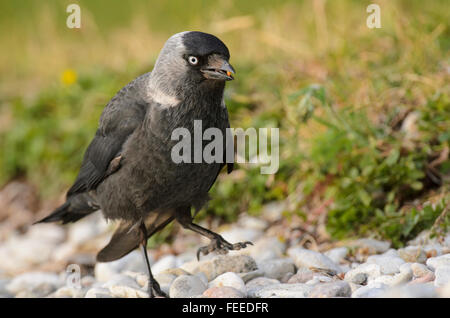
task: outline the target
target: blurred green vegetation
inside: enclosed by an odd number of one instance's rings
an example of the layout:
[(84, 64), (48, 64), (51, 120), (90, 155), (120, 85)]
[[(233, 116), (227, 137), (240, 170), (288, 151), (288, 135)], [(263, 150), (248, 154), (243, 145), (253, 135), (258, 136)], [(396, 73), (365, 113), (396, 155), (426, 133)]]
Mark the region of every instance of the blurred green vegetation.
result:
[[(22, 177), (37, 186), (43, 199), (59, 196), (74, 180), (85, 149), (95, 132), (100, 113), (110, 98), (124, 85), (137, 76), (150, 70), (164, 42), (171, 34), (185, 30), (200, 30), (216, 34), (229, 46), (238, 78), (227, 85), (226, 100), (230, 113), (232, 127), (280, 127), (280, 169), (276, 175), (261, 175), (258, 167), (243, 164), (231, 175), (223, 174), (213, 188), (209, 206), (199, 213), (199, 218), (215, 215), (232, 222), (241, 211), (257, 215), (264, 204), (276, 200), (291, 201), (285, 215), (298, 215), (308, 222), (319, 222), (318, 218), (310, 217), (322, 206), (321, 213), (327, 213), (326, 228), (333, 237), (339, 239), (351, 236), (372, 235), (389, 239), (398, 246), (424, 229), (430, 228), (449, 205), (450, 73), (450, 7), (447, 1), (374, 1), (381, 6), (382, 29), (366, 28), (366, 7), (373, 1), (169, 1), (78, 1), (82, 10), (82, 29), (73, 31), (65, 27), (65, 7), (74, 1), (47, 2), (35, 1), (1, 1), (0, 6), (0, 145), (0, 186), (15, 178)], [(450, 223), (448, 215), (438, 226), (445, 228)]]

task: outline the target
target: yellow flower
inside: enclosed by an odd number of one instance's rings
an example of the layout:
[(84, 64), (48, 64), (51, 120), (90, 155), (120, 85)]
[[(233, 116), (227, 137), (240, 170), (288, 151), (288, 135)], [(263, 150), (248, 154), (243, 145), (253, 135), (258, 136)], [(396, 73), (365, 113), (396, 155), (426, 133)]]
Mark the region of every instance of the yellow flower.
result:
[(70, 85), (74, 84), (77, 80), (77, 73), (72, 69), (66, 69), (61, 75), (61, 82), (66, 85)]

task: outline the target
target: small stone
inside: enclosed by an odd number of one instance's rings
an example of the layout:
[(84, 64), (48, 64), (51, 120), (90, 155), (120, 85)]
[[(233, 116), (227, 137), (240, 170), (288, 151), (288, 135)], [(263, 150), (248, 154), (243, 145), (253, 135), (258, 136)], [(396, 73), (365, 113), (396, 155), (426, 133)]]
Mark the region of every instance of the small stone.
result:
[(322, 283), (328, 283), (333, 281), (333, 279), (331, 277), (322, 275), (315, 275), (312, 279), (306, 282), (305, 284), (310, 285), (316, 285)]
[(86, 289), (69, 287), (61, 287), (55, 292), (51, 295), (52, 297), (59, 298), (81, 298), (85, 297)]
[(358, 274), (354, 275), (350, 281), (355, 284), (363, 285), (367, 283), (368, 276), (367, 273), (360, 272), (362, 273), (356, 273)]
[(87, 276), (83, 276), (80, 281), (82, 287), (91, 287), (94, 283), (95, 285), (96, 281), (94, 277), (90, 275), (85, 275)]
[(450, 283), (447, 283), (447, 284), (440, 288), (438, 288), (439, 297), (446, 298), (450, 298)]
[(425, 263), (427, 259), (426, 253), (423, 249), (418, 246), (407, 246), (407, 247), (399, 249), (397, 252), (399, 257), (403, 259), (405, 262), (418, 263)]
[(430, 273), (423, 276), (417, 278), (411, 281), (410, 284), (424, 283), (433, 282), (435, 279), (435, 274), (432, 272), (430, 272)]
[(280, 280), (284, 277), (289, 273), (295, 273), (295, 266), (292, 260), (288, 258), (282, 259), (274, 259), (265, 261), (258, 264), (258, 268), (264, 272), (264, 276), (275, 279)]
[(177, 276), (186, 275), (190, 275), (190, 272), (187, 271), (181, 268), (169, 268), (171, 269), (167, 269), (160, 272), (160, 274), (171, 274)]
[(267, 286), (259, 290), (255, 293), (255, 297), (258, 298), (304, 298), (308, 297), (311, 292), (313, 288), (305, 284), (279, 284)]
[(437, 287), (442, 287), (450, 283), (450, 266), (440, 266), (436, 268), (435, 273), (435, 278), (434, 285)]
[(248, 272), (256, 270), (257, 268), (256, 262), (249, 256), (245, 255), (225, 256), (221, 255), (213, 258), (212, 259), (199, 262), (197, 266), (193, 271), (194, 274), (198, 272), (203, 272), (210, 281), (222, 274), (228, 272), (233, 272), (237, 273)]
[(291, 284), (298, 283), (305, 283), (311, 280), (314, 276), (314, 272), (306, 268), (299, 268), (296, 274), (294, 275), (289, 279), (287, 283)]
[(393, 276), (391, 275), (383, 275), (378, 277), (373, 280), (369, 281), (369, 284), (373, 282), (382, 283), (388, 286), (395, 286), (404, 284), (408, 282), (412, 279), (412, 271), (405, 271), (397, 274)]
[(223, 274), (222, 274), (217, 277), (212, 281), (209, 283), (209, 287), (222, 287), (226, 286), (228, 287), (232, 287), (236, 289), (244, 295), (246, 295), (247, 291), (244, 281), (236, 274), (232, 272), (228, 272)]
[(339, 248), (334, 248), (326, 252), (325, 251), (325, 255), (331, 259), (334, 263), (338, 264), (347, 256), (348, 252), (348, 248), (346, 247), (337, 247)]
[(52, 273), (40, 272), (29, 272), (17, 276), (6, 286), (6, 290), (10, 293), (16, 295), (22, 292), (22, 296), (28, 295), (38, 297), (44, 297), (57, 290), (57, 288), (61, 287), (63, 282), (60, 279), (58, 275)]
[(353, 294), (356, 290), (362, 287), (362, 285), (356, 284), (350, 282), (349, 285), (351, 289), (351, 293)]
[(89, 241), (93, 239), (101, 233), (95, 223), (91, 222), (87, 220), (82, 220), (82, 221), (74, 223), (68, 228), (68, 241), (75, 245), (78, 245)]
[(377, 254), (386, 252), (390, 247), (391, 243), (383, 241), (379, 241), (374, 239), (370, 239), (366, 238), (367, 239), (359, 239), (350, 243), (351, 246), (360, 248), (361, 249), (365, 249), (369, 255), (373, 254)]
[(208, 280), (206, 276), (203, 272), (199, 272), (194, 275), (195, 276), (201, 279), (204, 284), (208, 285)]
[(263, 271), (258, 269), (259, 270), (255, 270), (250, 272), (240, 273), (238, 273), (238, 276), (242, 278), (242, 280), (246, 283), (251, 280), (255, 278), (260, 277), (264, 275), (264, 273)]
[(212, 287), (207, 289), (203, 294), (204, 297), (211, 298), (243, 298), (246, 296), (238, 290), (232, 287), (225, 286), (223, 287)]
[(149, 298), (149, 297), (148, 293), (138, 288), (134, 288), (129, 286), (121, 285), (115, 285), (110, 287), (109, 286), (109, 290), (112, 295), (116, 297), (123, 298)]
[(411, 263), (411, 268), (415, 277), (420, 277), (425, 276), (431, 273), (433, 273), (428, 267), (422, 264), (418, 263), (413, 263), (412, 265)]
[(229, 255), (233, 255), (234, 252), (240, 255), (248, 255), (252, 257), (256, 261), (260, 263), (269, 259), (282, 258), (286, 249), (286, 244), (279, 239), (275, 237), (262, 237), (252, 243), (255, 245), (249, 245), (244, 249), (237, 251), (233, 252)]
[(376, 264), (372, 264), (364, 263), (353, 269), (347, 272), (344, 277), (345, 281), (350, 282), (357, 284), (363, 284), (367, 281), (368, 277), (373, 279), (381, 275), (381, 269), (380, 265)]
[(398, 286), (394, 288), (388, 289), (378, 295), (378, 297), (385, 298), (432, 298), (437, 297), (437, 295), (435, 287), (429, 284), (417, 284), (411, 285), (407, 284), (409, 285), (404, 285)]
[(1, 279), (0, 277), (0, 298), (7, 298), (14, 297), (12, 296), (14, 295), (7, 291), (6, 287), (10, 282), (10, 280), (8, 279)]
[(384, 274), (388, 275), (397, 273), (400, 271), (399, 269), (401, 265), (405, 263), (405, 261), (399, 257), (395, 256), (387, 255), (373, 255), (367, 258), (367, 263), (372, 264), (376, 264), (380, 266), (381, 273)]
[(181, 275), (174, 280), (170, 287), (169, 294), (171, 298), (186, 298), (195, 296), (200, 295), (207, 289), (207, 285), (198, 277), (195, 276)]
[[(170, 288), (170, 287), (173, 282), (177, 277), (176, 275), (165, 273), (159, 273), (154, 276), (155, 279), (160, 285), (161, 290), (167, 294), (169, 294)], [(144, 287), (147, 287), (148, 283), (148, 278), (146, 278), (146, 280), (145, 285), (143, 285), (139, 284)]]
[(352, 292), (350, 286), (347, 282), (342, 281), (338, 282), (333, 282), (316, 285), (309, 295), (309, 297), (314, 298), (319, 298), (342, 297), (350, 297)]
[(169, 269), (176, 268), (177, 262), (177, 260), (175, 256), (169, 254), (169, 255), (164, 256), (161, 258), (151, 267), (154, 274), (157, 274), (164, 271), (165, 270)]
[(220, 233), (225, 240), (231, 243), (244, 242), (248, 241), (252, 242), (257, 240), (258, 238), (262, 236), (263, 232), (264, 231), (249, 228), (245, 228), (236, 226), (228, 230), (220, 232)]
[(342, 269), (329, 258), (321, 253), (313, 251), (298, 247), (288, 249), (288, 255), (294, 259), (295, 265), (299, 268), (303, 267), (308, 268), (316, 268), (333, 271), (337, 273), (341, 273)]
[(105, 288), (104, 288), (95, 287), (88, 290), (85, 296), (85, 298), (113, 298), (113, 297), (110, 293), (109, 289)]
[(140, 289), (141, 287), (136, 281), (134, 278), (124, 274), (116, 274), (107, 282), (102, 284), (101, 287), (104, 288), (109, 288), (111, 292), (111, 287), (124, 286), (129, 287), (135, 289)]
[(427, 266), (433, 270), (435, 270), (439, 267), (450, 267), (450, 254), (445, 254), (445, 255), (434, 257), (427, 259), (426, 264)]
[(385, 285), (379, 284), (381, 285), (369, 286), (363, 286), (357, 289), (352, 293), (351, 297), (354, 298), (372, 298), (377, 297), (383, 294), (383, 293), (386, 289)]
[[(106, 282), (110, 280), (113, 276), (117, 274), (125, 271), (142, 272), (146, 272), (146, 266), (139, 251), (136, 250), (117, 260), (112, 262), (103, 263), (99, 262), (95, 264), (95, 276), (98, 281), (102, 282)], [(152, 263), (150, 254), (149, 256)]]
[(256, 297), (256, 293), (263, 288), (268, 286), (281, 284), (278, 280), (264, 277), (259, 277), (249, 281), (246, 285), (247, 293), (248, 297)]

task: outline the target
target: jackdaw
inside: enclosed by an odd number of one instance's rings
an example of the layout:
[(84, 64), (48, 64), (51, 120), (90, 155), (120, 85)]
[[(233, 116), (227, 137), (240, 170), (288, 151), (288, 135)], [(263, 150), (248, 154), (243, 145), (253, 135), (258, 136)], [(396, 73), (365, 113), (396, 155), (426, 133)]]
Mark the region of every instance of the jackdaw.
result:
[[(167, 40), (156, 61), (153, 71), (140, 76), (121, 89), (110, 101), (103, 110), (95, 136), (86, 150), (78, 176), (66, 195), (66, 202), (38, 223), (60, 221), (64, 224), (76, 221), (100, 209), (106, 219), (119, 221), (119, 225), (107, 246), (98, 253), (97, 261), (106, 262), (118, 259), (140, 246), (147, 266), (149, 279), (148, 288), (150, 297), (157, 295), (166, 296), (153, 276), (151, 271), (146, 248), (148, 238), (174, 220), (178, 221), (182, 226), (209, 238), (212, 242), (207, 246), (199, 248), (197, 256), (215, 251), (221, 253), (246, 247), (251, 242), (230, 243), (218, 234), (193, 223), (191, 207), (199, 209), (208, 201), (208, 192), (214, 183), (221, 169), (226, 165), (229, 174), (234, 165), (225, 161), (208, 163), (203, 160), (199, 163), (175, 163), (171, 157), (172, 148), (178, 141), (171, 138), (172, 132), (179, 127), (187, 128), (191, 135), (194, 131), (194, 120), (202, 120), (202, 131), (217, 127), (225, 138), (229, 124), (228, 113), (224, 101), (225, 82), (233, 79), (234, 69), (229, 63), (229, 50), (221, 40), (210, 34), (195, 31), (188, 31), (173, 35)], [(224, 149), (229, 146), (223, 141)]]

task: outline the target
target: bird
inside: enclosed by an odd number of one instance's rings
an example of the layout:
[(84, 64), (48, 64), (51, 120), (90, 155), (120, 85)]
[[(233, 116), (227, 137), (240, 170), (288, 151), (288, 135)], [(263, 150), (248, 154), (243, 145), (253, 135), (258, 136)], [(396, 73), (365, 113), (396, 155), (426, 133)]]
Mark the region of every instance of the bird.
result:
[(195, 120), (201, 120), (203, 130), (217, 128), (226, 135), (230, 126), (227, 108), (224, 101), (225, 83), (234, 79), (235, 71), (229, 61), (231, 55), (226, 45), (214, 35), (198, 31), (186, 31), (172, 35), (163, 46), (151, 72), (141, 75), (119, 90), (103, 109), (95, 135), (85, 151), (78, 175), (67, 193), (65, 202), (46, 217), (34, 223), (57, 222), (64, 224), (75, 222), (90, 214), (100, 210), (105, 218), (119, 223), (109, 242), (97, 255), (97, 262), (109, 262), (119, 259), (139, 247), (147, 268), (149, 297), (167, 297), (153, 276), (147, 252), (147, 239), (175, 220), (184, 228), (193, 231), (210, 239), (210, 244), (199, 248), (196, 257), (213, 252), (225, 254), (230, 250), (236, 250), (247, 247), (251, 242), (229, 243), (220, 235), (193, 222), (195, 215), (210, 199), (208, 193), (225, 165), (229, 174), (233, 171), (233, 162), (226, 160), (219, 162), (186, 162), (176, 163), (172, 160), (171, 151), (177, 141), (171, 139), (171, 134), (177, 127), (184, 127), (192, 134)]

